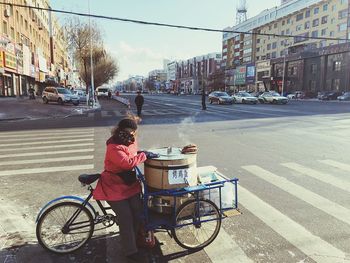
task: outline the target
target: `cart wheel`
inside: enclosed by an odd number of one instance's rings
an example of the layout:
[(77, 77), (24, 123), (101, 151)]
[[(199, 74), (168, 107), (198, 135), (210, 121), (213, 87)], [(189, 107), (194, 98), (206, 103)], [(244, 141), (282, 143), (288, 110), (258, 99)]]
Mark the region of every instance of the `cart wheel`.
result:
[(176, 217), (176, 224), (173, 230), (173, 235), (176, 242), (182, 247), (186, 249), (201, 249), (205, 247), (215, 240), (220, 230), (221, 224), (221, 215), (217, 206), (212, 201), (200, 199), (201, 200), (189, 200), (182, 204), (178, 209)]
[[(89, 210), (85, 207), (78, 203), (72, 202), (62, 202), (48, 208), (39, 219), (36, 229), (36, 233), (39, 244), (49, 251), (60, 254), (70, 253), (79, 249), (91, 238), (94, 230), (94, 223), (93, 218)], [(77, 214), (70, 226), (66, 226), (66, 223), (76, 212)]]

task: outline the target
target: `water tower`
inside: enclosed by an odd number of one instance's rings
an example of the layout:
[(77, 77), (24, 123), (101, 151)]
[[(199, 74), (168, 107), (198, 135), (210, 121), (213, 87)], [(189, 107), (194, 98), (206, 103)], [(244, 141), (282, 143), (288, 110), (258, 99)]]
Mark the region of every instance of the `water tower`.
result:
[(247, 20), (247, 13), (246, 0), (239, 0), (236, 12), (236, 25), (237, 25)]

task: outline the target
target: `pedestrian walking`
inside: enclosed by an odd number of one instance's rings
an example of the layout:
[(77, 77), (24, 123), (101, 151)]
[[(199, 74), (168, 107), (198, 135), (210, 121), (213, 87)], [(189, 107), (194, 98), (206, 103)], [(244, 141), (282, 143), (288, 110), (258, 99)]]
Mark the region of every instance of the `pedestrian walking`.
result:
[(137, 108), (137, 114), (140, 118), (141, 115), (142, 107), (144, 103), (144, 98), (141, 94), (141, 91), (137, 91), (137, 95), (135, 99), (135, 103)]

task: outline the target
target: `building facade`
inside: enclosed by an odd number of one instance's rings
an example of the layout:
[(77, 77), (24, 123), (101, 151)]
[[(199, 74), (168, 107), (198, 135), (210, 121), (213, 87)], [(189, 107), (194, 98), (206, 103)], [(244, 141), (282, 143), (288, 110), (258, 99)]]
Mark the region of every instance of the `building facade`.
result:
[[(247, 34), (239, 33), (223, 33), (223, 65), (227, 71), (233, 69), (239, 66), (251, 63), (256, 63), (256, 90), (267, 87), (271, 71), (265, 70), (268, 67), (263, 66), (269, 60), (283, 57), (292, 54), (298, 54), (307, 52), (318, 48), (322, 48), (334, 45), (344, 43), (344, 39), (350, 38), (350, 0), (282, 0), (280, 6), (268, 9), (238, 25), (226, 28), (227, 31), (232, 31), (247, 32)], [(290, 77), (289, 85), (302, 85), (296, 78)], [(323, 39), (311, 39), (315, 37), (335, 38), (337, 40)], [(275, 76), (283, 74), (283, 71), (279, 73), (274, 72)], [(271, 34), (270, 36), (258, 35), (260, 34)], [(257, 69), (262, 66), (265, 69)], [(293, 68), (299, 65), (290, 66)]]
[(27, 95), (29, 87), (34, 87), (39, 94), (49, 80), (59, 80), (60, 84), (68, 85), (66, 76), (70, 70), (66, 50), (66, 45), (62, 31), (53, 14), (47, 11), (24, 7), (19, 7), (11, 4), (11, 3), (49, 9), (50, 7), (48, 0), (20, 0), (16, 1), (8, 1), (8, 5), (0, 5), (0, 15), (1, 19), (0, 34), (0, 96), (18, 96)]

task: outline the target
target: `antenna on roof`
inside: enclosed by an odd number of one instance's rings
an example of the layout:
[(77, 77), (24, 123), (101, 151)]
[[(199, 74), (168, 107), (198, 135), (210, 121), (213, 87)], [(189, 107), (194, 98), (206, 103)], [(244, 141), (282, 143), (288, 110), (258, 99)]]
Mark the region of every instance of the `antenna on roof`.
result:
[(247, 20), (247, 13), (246, 0), (239, 0), (238, 5), (236, 11), (236, 25), (237, 25)]

